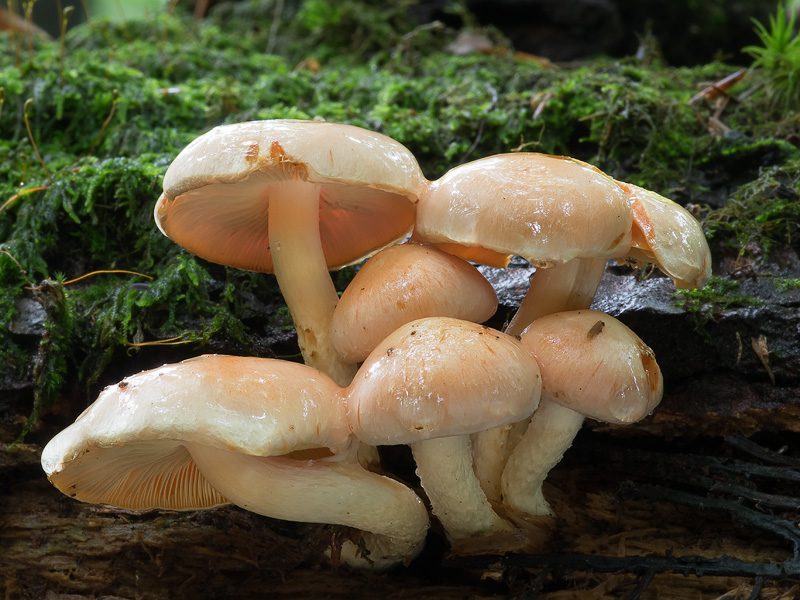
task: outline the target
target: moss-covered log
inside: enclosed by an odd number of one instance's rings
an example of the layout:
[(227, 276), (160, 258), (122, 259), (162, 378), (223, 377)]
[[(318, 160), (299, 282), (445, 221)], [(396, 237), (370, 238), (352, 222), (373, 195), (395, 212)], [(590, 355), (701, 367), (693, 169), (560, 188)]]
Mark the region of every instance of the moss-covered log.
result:
[[(483, 30), (474, 51), (456, 55), (451, 45), (459, 32), (439, 23), (416, 24), (402, 6), (387, 8), (370, 2), (266, 1), (219, 3), (204, 22), (166, 12), (137, 23), (91, 20), (55, 42), (13, 34), (0, 37), (0, 572), (0, 588), (8, 599), (69, 598), (357, 597), (704, 598), (794, 598), (798, 592), (800, 353), (800, 159), (797, 112), (776, 107), (762, 84), (775, 74), (753, 69), (724, 92), (701, 92), (742, 66), (715, 62), (691, 68), (669, 67), (645, 44), (641, 56), (558, 66), (514, 51), (496, 30)], [(204, 263), (161, 236), (151, 218), (165, 169), (182, 146), (214, 125), (251, 119), (315, 117), (358, 125), (390, 135), (414, 151), (429, 179), (460, 163), (494, 153), (524, 150), (568, 154), (595, 164), (616, 178), (641, 184), (688, 206), (700, 219), (713, 246), (714, 278), (704, 290), (676, 292), (668, 280), (623, 265), (609, 268), (594, 305), (624, 321), (654, 349), (664, 372), (666, 395), (656, 414), (633, 427), (588, 424), (545, 487), (558, 521), (549, 556), (452, 557), (435, 523), (425, 552), (408, 567), (383, 574), (330, 568), (323, 551), (351, 533), (329, 526), (282, 523), (229, 507), (201, 513), (155, 512), (139, 515), (75, 503), (48, 484), (38, 464), (42, 446), (92, 402), (101, 388), (137, 371), (207, 352), (298, 359), (294, 331), (273, 279)], [(531, 270), (514, 262), (510, 270), (487, 271), (502, 305), (492, 324), (501, 326), (523, 294)], [(386, 469), (417, 486), (408, 451), (397, 449), (384, 451)], [(335, 277), (341, 291), (354, 273), (346, 268)]]

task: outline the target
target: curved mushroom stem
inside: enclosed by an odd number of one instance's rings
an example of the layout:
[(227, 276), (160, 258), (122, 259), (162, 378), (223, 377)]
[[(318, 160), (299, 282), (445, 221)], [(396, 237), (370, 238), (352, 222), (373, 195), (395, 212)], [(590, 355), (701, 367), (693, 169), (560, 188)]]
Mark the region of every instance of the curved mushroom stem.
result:
[(276, 278), (295, 325), (301, 352), (305, 363), (325, 373), (342, 386), (348, 385), (355, 373), (356, 367), (343, 361), (335, 351), (330, 336), (332, 315), (338, 301), (338, 296), (330, 276), (322, 249), (319, 232), (319, 217), (320, 187), (315, 184), (294, 180), (273, 185), (270, 197), (268, 227), (271, 254)]
[(495, 513), (482, 490), (473, 470), (472, 457), (469, 435), (462, 435), (421, 441), (410, 444), (422, 485), (431, 503), (432, 511), (437, 517), (451, 539), (458, 539), (484, 535), (512, 529), (511, 525)]
[(502, 474), (501, 483), (503, 502), (510, 510), (510, 515), (521, 514), (535, 516), (546, 516), (551, 513), (542, 493), (542, 485), (549, 471), (559, 462), (563, 455), (570, 447), (584, 420), (583, 415), (546, 399), (542, 398), (538, 408), (533, 414), (525, 434), (509, 457)]
[[(534, 320), (545, 315), (568, 310), (586, 309), (590, 306), (604, 271), (606, 260), (576, 258), (562, 265), (545, 269), (537, 269), (531, 279), (529, 290), (504, 333), (518, 336)], [(500, 502), (500, 488), (498, 484), (505, 464), (514, 448), (516, 440), (508, 439), (509, 428), (492, 428), (476, 435), (474, 450), (475, 470), (480, 480), (483, 489), (490, 501)]]
[(341, 560), (353, 566), (385, 569), (415, 556), (422, 549), (428, 526), (428, 517), (423, 503), (409, 488), (394, 480), (366, 471), (355, 460), (331, 461), (304, 461), (281, 457), (257, 457), (196, 444), (187, 444), (187, 448), (202, 474), (217, 491), (233, 503), (247, 510), (270, 517), (293, 521), (335, 524), (354, 527), (364, 531), (364, 545), (370, 554), (364, 557), (356, 545), (348, 541), (342, 547)]
[(539, 317), (557, 312), (589, 308), (604, 271), (606, 259), (590, 259), (576, 258), (562, 265), (544, 269), (537, 269), (531, 279), (529, 290), (505, 331), (508, 335), (519, 335), (532, 322)]
[(474, 472), (485, 495), (496, 507), (501, 501), (501, 479), (503, 467), (525, 431), (528, 421), (523, 421), (503, 426), (494, 428), (476, 433), (471, 436)]

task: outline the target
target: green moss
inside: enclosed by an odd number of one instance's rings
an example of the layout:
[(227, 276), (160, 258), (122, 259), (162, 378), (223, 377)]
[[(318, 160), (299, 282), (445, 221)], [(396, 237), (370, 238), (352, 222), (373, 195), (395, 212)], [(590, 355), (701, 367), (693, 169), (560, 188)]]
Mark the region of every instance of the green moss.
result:
[(46, 311), (43, 335), (32, 363), (32, 379), (34, 386), (34, 401), (30, 415), (17, 440), (21, 441), (34, 425), (43, 411), (52, 404), (62, 390), (69, 370), (75, 366), (72, 345), (75, 328), (74, 314), (70, 307), (61, 281), (55, 280), (47, 280), (32, 289), (34, 297)]
[(777, 290), (781, 292), (787, 292), (787, 291), (800, 289), (800, 278), (775, 278), (774, 283)]
[(725, 243), (736, 248), (740, 255), (747, 253), (760, 254), (763, 250), (767, 254), (776, 247), (784, 245), (799, 247), (800, 231), (800, 160), (792, 159), (781, 165), (762, 168), (757, 178), (740, 187), (722, 209), (711, 212), (704, 220), (704, 227), (708, 236), (713, 240)]
[[(666, 193), (690, 190), (701, 194), (718, 171), (741, 163), (762, 168), (758, 183), (743, 187), (728, 207), (706, 218), (706, 226), (717, 240), (745, 246), (754, 240), (768, 247), (798, 239), (795, 196), (797, 162), (787, 144), (769, 139), (788, 128), (784, 121), (764, 121), (762, 105), (753, 101), (732, 106), (724, 118), (745, 136), (738, 141), (710, 134), (706, 125), (711, 107), (688, 103), (700, 84), (727, 76), (733, 67), (718, 63), (691, 69), (645, 68), (631, 60), (602, 60), (553, 70), (514, 54), (493, 31), (497, 53), (454, 56), (446, 50), (456, 33), (443, 27), (418, 27), (406, 16), (405, 3), (286, 1), (276, 28), (274, 1), (250, 1), (220, 4), (206, 21), (166, 14), (120, 24), (95, 19), (67, 35), (63, 65), (58, 43), (34, 40), (32, 54), (17, 46), (19, 38), (0, 37), (0, 84), (4, 95), (0, 124), (0, 356), (6, 378), (25, 378), (35, 384), (35, 414), (64, 392), (84, 393), (116, 357), (148, 348), (137, 344), (178, 337), (198, 353), (221, 346), (241, 354), (257, 353), (257, 328), (290, 324), (272, 278), (218, 267), (192, 257), (162, 236), (153, 223), (152, 210), (168, 163), (190, 140), (215, 125), (252, 119), (320, 117), (384, 132), (410, 148), (429, 177), (436, 178), (458, 163), (514, 149), (568, 154), (597, 164), (613, 175)], [(8, 328), (20, 298), (34, 294), (47, 311), (45, 334), (39, 347), (30, 347)], [(687, 307), (719, 306), (737, 296), (732, 290), (719, 290), (710, 298), (678, 296)], [(128, 275), (98, 275), (73, 283), (62, 283), (84, 274), (105, 269), (127, 269), (153, 277), (148, 281)], [(334, 277), (341, 291), (355, 271), (347, 268)], [(45, 166), (37, 158), (26, 126), (27, 121)]]
[(8, 380), (12, 381), (22, 379), (26, 373), (31, 355), (30, 349), (26, 348), (23, 343), (14, 336), (11, 330), (12, 324), (18, 312), (17, 307), (17, 300), (25, 295), (25, 287), (30, 284), (17, 262), (0, 244), (0, 381)]
[(679, 290), (674, 294), (672, 303), (694, 316), (701, 322), (713, 318), (714, 314), (727, 309), (764, 305), (764, 300), (739, 293), (740, 285), (739, 281), (712, 276), (704, 288), (699, 289)]

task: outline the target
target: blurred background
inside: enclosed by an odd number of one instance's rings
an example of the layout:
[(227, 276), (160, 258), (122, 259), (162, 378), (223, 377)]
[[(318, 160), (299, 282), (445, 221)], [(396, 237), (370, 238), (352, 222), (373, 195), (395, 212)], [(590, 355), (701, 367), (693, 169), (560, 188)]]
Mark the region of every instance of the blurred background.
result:
[[(477, 24), (498, 27), (518, 50), (546, 57), (554, 61), (573, 61), (595, 55), (623, 56), (632, 55), (647, 37), (656, 40), (667, 64), (674, 66), (702, 64), (716, 59), (736, 63), (750, 62), (748, 58), (740, 53), (741, 47), (758, 42), (754, 33), (752, 18), (764, 22), (775, 12), (780, 0), (604, 0), (421, 0), (405, 1), (411, 14), (422, 24), (438, 19), (448, 24), (459, 24), (467, 13)], [(68, 26), (73, 27), (90, 17), (120, 20), (140, 18), (167, 9), (204, 15), (213, 10), (222, 0), (60, 0), (62, 8), (75, 7)], [(2, 0), (0, 6), (7, 6), (10, 1), (16, 14), (24, 14), (26, 7), (32, 3), (33, 21), (55, 38), (59, 33), (59, 0)], [(788, 11), (797, 11), (800, 0), (783, 2)], [(286, 4), (301, 4), (303, 0), (284, 0)]]

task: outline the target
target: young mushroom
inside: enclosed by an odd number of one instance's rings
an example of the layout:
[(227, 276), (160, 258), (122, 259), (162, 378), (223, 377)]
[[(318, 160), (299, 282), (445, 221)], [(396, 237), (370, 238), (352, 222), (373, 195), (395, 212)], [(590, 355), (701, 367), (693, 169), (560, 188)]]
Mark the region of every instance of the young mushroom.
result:
[[(408, 243), (386, 248), (368, 260), (344, 292), (334, 313), (332, 329), (334, 347), (346, 361), (361, 362), (386, 338), (401, 326), (417, 319), (432, 317), (447, 317), (480, 323), (491, 317), (496, 310), (497, 300), (494, 290), (477, 269), (459, 257), (444, 252), (431, 245)], [(412, 445), (418, 471), (435, 510), (451, 538), (455, 540), (511, 529), (510, 525), (498, 516), (481, 492), (472, 467), (470, 439), (466, 436), (448, 436)], [(472, 500), (458, 504), (444, 498), (463, 498)], [(445, 508), (448, 503), (457, 508)]]
[(633, 423), (647, 416), (661, 400), (663, 385), (661, 374), (651, 349), (626, 326), (607, 314), (591, 309), (551, 314), (535, 320), (521, 335), (521, 344), (535, 356), (542, 373), (542, 401), (531, 419), (526, 432), (510, 456), (502, 473), (502, 497), (509, 514), (518, 523), (535, 522), (537, 517), (549, 515), (549, 509), (540, 489), (546, 475), (568, 449), (586, 417), (617, 424)]
[(209, 508), (230, 502), (257, 513), (279, 519), (337, 524), (361, 529), (369, 557), (363, 557), (354, 543), (346, 541), (341, 550), (341, 560), (353, 565), (385, 568), (414, 556), (422, 548), (428, 525), (427, 512), (419, 499), (406, 485), (363, 469), (355, 458), (354, 443), (346, 422), (340, 387), (327, 376), (305, 365), (271, 359), (208, 355), (136, 374), (109, 388), (68, 427), (49, 442), (42, 453), (42, 465), (51, 482), (62, 492), (78, 500), (138, 510), (153, 508), (188, 510)]
[(455, 540), (512, 530), (510, 524), (496, 514), (474, 475), (468, 434), (527, 418), (537, 406), (540, 392), (539, 368), (533, 356), (514, 338), (484, 326), (452, 318), (437, 317), (417, 320), (402, 326), (381, 342), (364, 361), (346, 395), (350, 427), (358, 439), (373, 445), (410, 444), (416, 461), (418, 474), (436, 515), (451, 538)]
[(337, 356), (330, 343), (330, 320), (338, 297), (328, 272), (360, 261), (381, 248), (405, 238), (413, 224), (415, 201), (427, 184), (412, 153), (389, 137), (349, 125), (311, 121), (275, 120), (242, 123), (217, 127), (190, 143), (176, 158), (164, 176), (164, 191), (154, 209), (157, 225), (166, 236), (206, 260), (242, 269), (274, 273), (295, 324), (304, 362), (323, 371), (343, 386), (350, 382), (355, 369)]
[(445, 316), (480, 323), (490, 318), (496, 310), (497, 298), (493, 288), (477, 269), (459, 257), (444, 252), (432, 245), (406, 243), (386, 248), (369, 259), (358, 272), (343, 293), (333, 315), (331, 332), (334, 348), (345, 361), (355, 363), (362, 362), (378, 343), (402, 325), (419, 318)]

